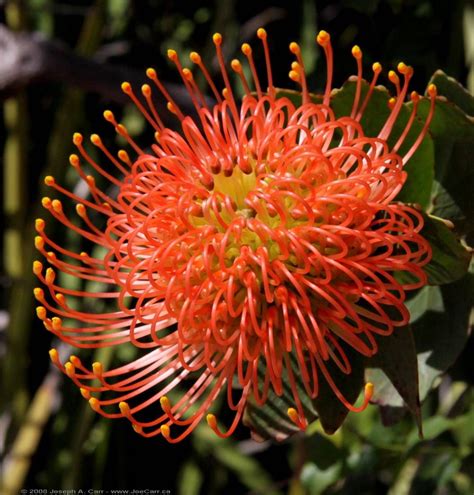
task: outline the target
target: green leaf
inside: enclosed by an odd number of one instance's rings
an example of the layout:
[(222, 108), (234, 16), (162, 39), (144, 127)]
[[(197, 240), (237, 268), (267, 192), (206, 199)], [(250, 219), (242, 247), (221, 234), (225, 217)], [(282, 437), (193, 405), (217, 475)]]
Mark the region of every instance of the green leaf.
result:
[[(295, 408), (295, 402), (286, 369), (284, 369), (282, 378), (283, 388), (283, 394), (278, 396), (270, 385), (267, 401), (263, 406), (256, 404), (252, 396), (249, 400), (246, 407), (244, 417), (244, 422), (252, 431), (253, 436), (256, 440), (267, 439), (272, 439), (278, 441), (282, 441), (301, 430), (298, 427), (289, 417), (287, 413), (289, 407)], [(316, 418), (316, 412), (312, 402), (305, 390), (303, 382), (301, 378), (296, 359), (292, 356), (292, 367), (298, 393), (307, 420), (312, 423)], [(258, 374), (262, 384), (264, 380), (266, 364), (260, 362)]]
[[(287, 98), (292, 102), (295, 107), (298, 107), (302, 105), (302, 92), (298, 90), (294, 90), (286, 88), (275, 88), (276, 96), (278, 98)], [(321, 95), (317, 94), (309, 93), (309, 95), (311, 102), (318, 104), (322, 103), (323, 99)]]
[(378, 352), (375, 356), (368, 360), (366, 372), (366, 379), (374, 384), (374, 393), (372, 401), (380, 405), (400, 408), (405, 404), (413, 415), (417, 423), (421, 435), (421, 416), (418, 383), (418, 365), (415, 344), (412, 329), (408, 326), (395, 329), (391, 335), (379, 338), (377, 342), (379, 347)]
[(178, 479), (178, 495), (198, 495), (201, 491), (202, 486), (203, 482), (203, 474), (196, 463), (189, 459), (182, 467)]
[[(262, 406), (257, 405), (251, 397), (248, 402), (244, 417), (244, 423), (252, 429), (254, 438), (259, 439), (272, 439), (281, 441), (301, 430), (291, 421), (287, 413), (288, 409), (296, 406), (286, 370), (283, 371), (283, 393), (279, 396), (270, 388), (266, 403)], [(318, 370), (319, 386), (319, 393), (317, 398), (312, 400), (307, 394), (301, 377), (296, 358), (292, 355), (292, 368), (296, 383), (299, 397), (308, 423), (312, 422), (319, 416), (324, 431), (329, 434), (334, 433), (344, 421), (349, 411), (336, 396), (324, 378), (323, 374)], [(350, 374), (343, 374), (333, 362), (327, 362), (326, 366), (330, 375), (345, 398), (351, 403), (356, 402), (364, 383), (364, 364), (363, 357), (342, 344), (353, 369)], [(263, 363), (259, 368), (259, 377), (263, 383), (265, 370)]]
[(445, 312), (441, 312), (441, 307), (437, 305), (430, 308), (422, 316), (412, 323), (413, 332), (418, 358), (420, 393), (421, 401), (425, 398), (432, 386), (435, 379), (447, 370), (455, 361), (465, 346), (469, 335), (469, 326), (471, 315), (474, 305), (474, 275), (469, 273), (461, 279), (451, 284), (439, 287)]
[(337, 463), (332, 465), (325, 469), (319, 468), (316, 464), (311, 462), (304, 465), (301, 474), (301, 481), (304, 487), (307, 491), (308, 495), (318, 495), (323, 493), (325, 489), (337, 482), (340, 477), (342, 470), (342, 460)]
[(442, 313), (445, 309), (442, 297), (440, 286), (428, 286), (430, 285), (424, 287), (413, 297), (405, 304), (410, 313), (410, 323), (413, 323), (420, 319), (428, 310), (434, 311)]
[(250, 490), (256, 493), (267, 493), (270, 495), (280, 495), (280, 491), (276, 488), (272, 486), (273, 482), (270, 476), (267, 472), (260, 464), (257, 459), (241, 451), (238, 447), (236, 442), (231, 438), (221, 438), (215, 435), (207, 425), (199, 425), (196, 429), (194, 435), (194, 447), (200, 454), (204, 462), (209, 463), (211, 458), (211, 462), (217, 463), (225, 467), (237, 477), (242, 484)]
[(438, 95), (446, 97), (449, 101), (453, 103), (466, 114), (470, 116), (474, 116), (474, 97), (457, 81), (453, 78), (449, 76), (441, 70), (437, 70), (431, 78), (429, 84), (435, 84), (437, 87)]
[[(461, 98), (459, 94), (462, 90), (451, 80), (439, 73), (435, 73), (434, 79), (448, 97), (452, 97), (458, 105), (449, 101), (437, 100), (434, 114), (430, 127), (430, 133), (434, 142), (435, 164), (435, 182), (429, 212), (436, 216), (448, 219), (454, 222), (458, 231), (465, 234), (474, 232), (474, 201), (472, 201), (472, 192), (474, 188), (474, 167), (472, 167), (472, 157), (474, 153), (474, 119), (465, 114), (461, 108), (470, 108), (472, 104), (466, 96)], [(429, 103), (425, 99), (419, 103), (418, 113), (421, 119), (426, 119), (429, 111)]]
[[(421, 213), (423, 217), (424, 223), (421, 234), (430, 244), (432, 251), (432, 257), (428, 264), (423, 267), (428, 279), (428, 283), (432, 285), (438, 285), (451, 283), (463, 277), (467, 272), (472, 255), (470, 251), (462, 245), (453, 231), (444, 220)], [(400, 282), (407, 283), (416, 281), (417, 279), (407, 271), (400, 272), (396, 274), (397, 278)]]
[(428, 276), (428, 280), (431, 285), (437, 285), (450, 283), (459, 279), (466, 274), (472, 255), (459, 241), (454, 233), (446, 224), (442, 219), (423, 214), (424, 220), (424, 225), (421, 234), (430, 244), (432, 249), (432, 259), (424, 268)]
[[(326, 365), (330, 375), (345, 398), (352, 404), (357, 400), (364, 385), (364, 359), (362, 355), (344, 346), (344, 350), (351, 364), (352, 372), (348, 375), (342, 373), (333, 362), (327, 362)], [(345, 405), (337, 398), (326, 380), (323, 379), (320, 372), (319, 392), (318, 396), (313, 402), (323, 428), (326, 433), (333, 434), (343, 423), (349, 412)]]

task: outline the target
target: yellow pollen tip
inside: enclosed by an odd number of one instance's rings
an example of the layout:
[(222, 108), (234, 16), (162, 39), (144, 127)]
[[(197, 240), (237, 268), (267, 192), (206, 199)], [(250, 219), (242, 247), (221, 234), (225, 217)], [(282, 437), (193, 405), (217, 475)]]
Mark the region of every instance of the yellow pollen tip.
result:
[(67, 376), (72, 377), (74, 376), (75, 370), (74, 366), (71, 362), (67, 362), (64, 366), (65, 370)]
[(65, 296), (63, 294), (59, 293), (56, 294), (56, 299), (60, 304), (64, 304), (65, 302)]
[(60, 200), (54, 199), (51, 204), (52, 204), (53, 209), (58, 213), (61, 213), (62, 211), (62, 204)]
[(124, 81), (123, 83), (122, 81), (121, 87), (122, 91), (127, 94), (131, 94), (132, 92), (132, 88), (130, 83), (126, 81)]
[(143, 431), (142, 427), (136, 424), (132, 424), (132, 427), (135, 432), (141, 434)]
[(100, 411), (100, 407), (99, 400), (95, 398), (90, 398), (88, 401), (90, 406), (94, 411), (98, 412)]
[(38, 275), (42, 273), (43, 268), (43, 264), (39, 261), (34, 261), (33, 264), (33, 273), (36, 275)]
[(209, 426), (214, 430), (217, 428), (217, 423), (216, 416), (213, 414), (209, 413), (206, 417), (206, 420)]
[(393, 109), (396, 103), (396, 99), (395, 97), (391, 97), (388, 101), (388, 105), (389, 109)]
[(82, 144), (83, 140), (83, 136), (79, 133), (74, 133), (73, 136), (73, 142), (75, 145), (79, 145)]
[(47, 254), (47, 258), (50, 259), (55, 260), (57, 259), (56, 255), (53, 251), (49, 251), (45, 254)]
[(287, 414), (291, 420), (295, 423), (299, 422), (299, 416), (297, 410), (294, 408), (290, 407), (287, 411)]
[(158, 142), (159, 142), (161, 135), (161, 133), (157, 131), (154, 133), (154, 137), (157, 143)]
[(215, 45), (220, 45), (222, 42), (222, 35), (219, 33), (215, 33), (212, 38)]
[(196, 64), (200, 64), (201, 62), (201, 56), (196, 52), (191, 52), (189, 56), (190, 60), (194, 63)]
[(412, 91), (410, 95), (411, 100), (414, 102), (418, 102), (420, 98), (419, 94), (415, 91)]
[(405, 63), (401, 62), (397, 65), (397, 69), (400, 73), (405, 74), (407, 73), (409, 68)]
[(127, 136), (128, 134), (126, 127), (122, 124), (118, 124), (116, 127), (116, 132), (123, 136)]
[(123, 401), (119, 403), (119, 408), (122, 414), (124, 415), (128, 415), (130, 411), (130, 408), (127, 402)]
[(119, 149), (118, 154), (119, 159), (123, 161), (123, 162), (127, 162), (129, 161), (129, 157), (128, 153), (124, 150), (120, 150)]
[(257, 31), (257, 36), (261, 39), (266, 39), (267, 35), (267, 33), (265, 29), (263, 28), (259, 28)]
[(289, 78), (294, 81), (297, 82), (300, 80), (300, 77), (298, 72), (294, 70), (293, 70), (289, 72)]
[(365, 386), (365, 393), (366, 397), (370, 400), (370, 399), (373, 395), (374, 389), (374, 384), (370, 382), (367, 382)]
[(396, 71), (390, 70), (388, 74), (388, 76), (389, 80), (393, 83), (395, 83), (399, 81), (399, 77), (398, 76), (395, 72)]
[(76, 356), (75, 355), (71, 355), (69, 358), (69, 361), (75, 366), (80, 366), (81, 364), (81, 363), (80, 359)]
[(330, 40), (330, 34), (323, 30), (321, 30), (318, 34), (316, 38), (317, 43), (322, 46), (325, 46)]
[(162, 396), (160, 399), (160, 404), (162, 408), (165, 412), (169, 410), (170, 410), (170, 403), (169, 399), (165, 396)]
[(80, 162), (78, 155), (74, 154), (71, 154), (69, 157), (69, 163), (75, 168), (79, 166)]
[(438, 96), (437, 95), (437, 88), (435, 84), (430, 84), (427, 91), (429, 95), (429, 96), (434, 97)]
[(104, 119), (110, 122), (111, 122), (115, 121), (113, 112), (109, 110), (105, 110), (103, 113), (103, 115)]
[(44, 229), (45, 225), (45, 221), (41, 218), (37, 218), (35, 221), (35, 228), (38, 232), (42, 232)]
[(44, 248), (44, 241), (42, 237), (40, 236), (35, 236), (34, 242), (35, 246), (36, 249), (41, 250)]
[(43, 207), (48, 208), (50, 208), (52, 203), (51, 199), (48, 197), (43, 197), (41, 201)]
[(141, 87), (141, 91), (144, 96), (146, 97), (150, 97), (152, 93), (151, 87), (147, 84), (143, 84)]
[(300, 53), (300, 49), (299, 45), (295, 42), (291, 42), (289, 46), (290, 51), (294, 54), (296, 54)]
[(100, 136), (97, 134), (92, 134), (90, 137), (90, 141), (96, 146), (98, 146), (102, 144), (102, 142)]
[(33, 289), (33, 292), (34, 296), (38, 301), (42, 301), (44, 298), (44, 292), (42, 288), (37, 287)]
[(80, 392), (83, 398), (87, 399), (85, 400), (90, 400), (91, 398), (91, 396), (89, 390), (86, 389), (81, 387), (80, 390)]
[(49, 268), (46, 270), (45, 279), (48, 284), (52, 284), (54, 281), (55, 277), (55, 273), (53, 269), (51, 268)]
[(53, 317), (51, 320), (53, 330), (57, 331), (61, 330), (62, 324), (62, 319), (58, 317)]
[(193, 80), (193, 75), (190, 69), (186, 68), (185, 67), (182, 71), (182, 73), (186, 80), (191, 81)]
[(170, 60), (175, 61), (178, 59), (177, 53), (176, 51), (172, 49), (168, 49), (167, 51), (167, 55)]
[(99, 362), (95, 362), (92, 364), (92, 368), (94, 375), (99, 376), (101, 376), (103, 373), (103, 367), (101, 363)]
[(146, 74), (148, 78), (152, 79), (156, 79), (157, 75), (156, 70), (152, 68), (148, 68), (146, 71)]
[(222, 94), (225, 99), (227, 99), (229, 95), (229, 92), (227, 88), (225, 88), (222, 90)]
[(233, 59), (231, 62), (231, 68), (236, 72), (241, 72), (242, 68), (240, 61), (237, 59)]
[(36, 314), (39, 319), (43, 321), (47, 318), (47, 313), (45, 307), (41, 306), (38, 306), (36, 309)]
[(357, 59), (363, 58), (362, 57), (362, 52), (359, 46), (355, 45), (352, 49), (352, 55)]
[(301, 66), (300, 65), (297, 61), (293, 61), (291, 64), (291, 66), (292, 70), (297, 71), (301, 70)]
[(53, 348), (49, 350), (49, 354), (51, 361), (55, 364), (59, 364), (59, 357), (57, 349)]
[(46, 176), (44, 179), (44, 183), (48, 186), (50, 186), (54, 184), (55, 182), (55, 180), (53, 176)]
[(382, 70), (382, 66), (379, 62), (375, 62), (372, 66), (372, 68), (373, 72), (378, 73), (380, 73)]
[(162, 434), (165, 438), (169, 438), (170, 434), (170, 429), (168, 425), (161, 425), (160, 428), (160, 430)]
[(249, 44), (245, 43), (241, 45), (241, 50), (244, 55), (248, 56), (252, 54), (252, 50)]
[(76, 211), (79, 217), (84, 218), (86, 217), (86, 209), (84, 205), (80, 203), (76, 205)]
[(176, 108), (174, 106), (171, 102), (167, 102), (167, 108), (171, 113), (176, 114), (177, 112), (176, 113)]

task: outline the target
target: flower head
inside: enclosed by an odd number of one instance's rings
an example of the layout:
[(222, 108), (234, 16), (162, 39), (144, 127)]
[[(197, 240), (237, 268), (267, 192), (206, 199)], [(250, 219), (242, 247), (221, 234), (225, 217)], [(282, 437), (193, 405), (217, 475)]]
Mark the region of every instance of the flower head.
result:
[[(51, 215), (105, 253), (99, 256), (66, 249), (47, 236), (43, 219), (36, 220), (36, 246), (53, 268), (45, 269), (37, 260), (33, 269), (49, 294), (38, 288), (34, 292), (41, 305), (36, 310), (45, 327), (65, 342), (81, 349), (132, 344), (141, 350), (135, 361), (107, 371), (98, 361), (87, 367), (76, 355), (63, 365), (54, 349), (50, 352), (54, 363), (78, 385), (93, 409), (109, 418), (127, 417), (142, 436), (162, 435), (172, 443), (183, 438), (204, 418), (221, 437), (233, 433), (249, 398), (263, 405), (270, 389), (281, 394), (284, 370), (292, 390), (295, 407), (288, 410), (289, 417), (303, 429), (306, 423), (294, 377), (298, 372), (310, 397), (317, 397), (319, 380), (326, 380), (339, 400), (352, 410), (365, 408), (373, 389), (368, 383), (363, 404), (357, 408), (346, 400), (328, 370), (330, 360), (346, 374), (352, 371), (342, 341), (366, 357), (377, 353), (376, 336), (386, 336), (409, 321), (404, 292), (427, 283), (422, 267), (431, 257), (430, 245), (420, 236), (422, 217), (414, 208), (393, 201), (407, 179), (404, 167), (425, 136), (433, 110), (437, 88), (430, 86), (431, 111), (421, 133), (403, 157), (398, 152), (416, 117), (419, 96), (412, 92), (413, 110), (405, 129), (393, 147), (387, 143), (407, 94), (412, 69), (401, 63), (389, 76), (397, 90), (388, 119), (376, 138), (366, 136), (360, 122), (382, 69), (375, 63), (368, 92), (362, 92), (362, 50), (352, 49), (359, 68), (351, 114), (337, 119), (330, 105), (333, 60), (329, 34), (323, 31), (316, 37), (327, 58), (327, 86), (317, 104), (309, 93), (299, 45), (290, 43), (290, 50), (296, 57), (288, 76), (302, 87), (300, 106), (280, 95), (273, 82), (266, 32), (258, 29), (266, 60), (267, 77), (266, 86), (257, 76), (250, 45), (241, 46), (252, 76), (248, 81), (240, 61), (233, 59), (230, 65), (240, 81), (244, 95), (240, 103), (234, 94), (221, 50), (222, 36), (213, 36), (224, 87), (220, 93), (200, 56), (194, 52), (189, 57), (203, 74), (216, 101), (212, 107), (198, 88), (189, 69), (183, 68), (176, 52), (170, 49), (167, 56), (175, 64), (197, 112), (195, 117), (185, 115), (160, 81), (154, 69), (146, 70), (152, 85), (142, 85), (140, 98), (128, 83), (121, 85), (155, 130), (156, 142), (143, 151), (109, 110), (103, 115), (128, 142), (134, 156), (120, 149), (116, 158), (95, 134), (90, 139), (116, 170), (109, 172), (92, 158), (78, 133), (72, 139), (78, 150), (69, 160), (90, 191), (83, 199), (47, 177), (45, 183), (75, 203), (78, 220), (71, 220), (59, 200), (42, 199)], [(235, 411), (235, 419), (224, 434), (209, 409), (217, 396), (227, 390), (228, 407)], [(153, 104), (152, 86), (162, 94), (181, 125), (179, 133), (165, 127)], [(101, 292), (64, 288), (56, 280), (57, 271), (107, 286)], [(117, 306), (108, 312), (74, 304), (76, 299), (109, 299)], [(181, 383), (187, 390), (173, 403), (167, 396)], [(409, 284), (398, 281), (396, 272), (409, 272), (416, 281)], [(111, 185), (106, 188), (96, 185), (97, 177)], [(290, 365), (290, 356), (296, 356), (297, 371)], [(95, 175), (86, 175), (84, 160)]]

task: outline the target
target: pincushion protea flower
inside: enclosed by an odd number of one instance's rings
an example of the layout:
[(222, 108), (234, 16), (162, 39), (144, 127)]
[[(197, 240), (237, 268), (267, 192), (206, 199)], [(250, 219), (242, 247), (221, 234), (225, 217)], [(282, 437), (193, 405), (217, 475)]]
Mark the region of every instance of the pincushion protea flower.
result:
[[(180, 441), (205, 417), (216, 434), (227, 437), (235, 430), (249, 398), (263, 406), (271, 389), (279, 395), (286, 375), (295, 400), (287, 415), (301, 428), (307, 426), (294, 375), (298, 373), (310, 398), (318, 397), (318, 380), (325, 379), (339, 400), (350, 410), (362, 410), (370, 399), (373, 387), (367, 383), (363, 404), (357, 408), (344, 397), (327, 368), (330, 361), (348, 375), (352, 367), (341, 341), (367, 357), (377, 353), (376, 336), (388, 335), (409, 321), (404, 292), (427, 283), (422, 268), (432, 256), (429, 244), (420, 236), (422, 217), (414, 208), (393, 201), (407, 179), (404, 167), (422, 141), (433, 113), (436, 87), (429, 86), (430, 113), (419, 136), (403, 157), (398, 153), (417, 115), (418, 95), (412, 92), (413, 110), (402, 134), (391, 148), (387, 143), (407, 94), (412, 69), (403, 63), (398, 66), (403, 82), (393, 70), (388, 74), (398, 93), (390, 102), (391, 113), (377, 137), (367, 137), (360, 123), (382, 67), (375, 63), (368, 92), (362, 97), (362, 53), (357, 46), (352, 50), (359, 69), (351, 114), (337, 119), (330, 105), (333, 59), (329, 34), (323, 31), (316, 37), (327, 59), (327, 85), (320, 103), (314, 103), (309, 94), (299, 45), (291, 42), (290, 49), (296, 58), (289, 76), (301, 86), (302, 103), (298, 107), (274, 88), (266, 32), (258, 29), (266, 60), (267, 92), (257, 75), (250, 45), (241, 46), (253, 78), (249, 82), (238, 59), (230, 62), (246, 95), (237, 103), (221, 51), (222, 35), (213, 36), (224, 87), (220, 94), (200, 56), (194, 52), (189, 57), (203, 74), (217, 102), (211, 109), (188, 68), (183, 68), (175, 50), (167, 53), (179, 71), (196, 111), (197, 118), (184, 115), (151, 68), (146, 73), (180, 122), (180, 133), (165, 127), (152, 102), (152, 88), (145, 83), (140, 100), (127, 82), (122, 87), (156, 131), (156, 140), (149, 151), (142, 150), (109, 110), (103, 114), (135, 152), (133, 159), (122, 149), (115, 158), (96, 134), (90, 139), (116, 169), (109, 173), (87, 153), (80, 133), (72, 138), (80, 154), (70, 156), (70, 163), (89, 187), (89, 197), (81, 198), (46, 176), (45, 183), (75, 202), (80, 222), (72, 222), (59, 199), (43, 198), (43, 204), (55, 218), (89, 242), (102, 247), (105, 254), (99, 258), (66, 249), (47, 236), (43, 219), (36, 220), (36, 247), (53, 267), (44, 270), (42, 262), (34, 262), (34, 271), (49, 294), (37, 287), (38, 315), (48, 329), (66, 343), (79, 348), (132, 345), (143, 350), (138, 360), (107, 371), (96, 361), (90, 370), (76, 355), (63, 365), (55, 348), (51, 352), (52, 361), (76, 383), (94, 410), (109, 418), (126, 417), (143, 436), (163, 435), (170, 442)], [(56, 280), (56, 271), (108, 285), (106, 290), (96, 293), (61, 287)], [(226, 433), (220, 430), (210, 408), (217, 396), (227, 390), (228, 406), (236, 416)], [(107, 313), (76, 309), (75, 298), (103, 298), (115, 301), (117, 307)], [(94, 177), (85, 173), (80, 156), (99, 175), (119, 191), (114, 198), (97, 186)], [(188, 389), (172, 404), (167, 396), (179, 384)], [(397, 281), (396, 272), (409, 272), (416, 282), (408, 284)], [(292, 369), (290, 355), (295, 356), (299, 369)]]

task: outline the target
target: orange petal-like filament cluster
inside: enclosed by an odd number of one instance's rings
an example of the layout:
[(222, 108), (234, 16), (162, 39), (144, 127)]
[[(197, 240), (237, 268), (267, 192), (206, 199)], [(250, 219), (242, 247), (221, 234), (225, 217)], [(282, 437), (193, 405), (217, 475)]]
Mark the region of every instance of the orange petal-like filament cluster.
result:
[[(229, 436), (236, 428), (249, 398), (264, 405), (270, 389), (281, 395), (286, 378), (293, 393), (295, 407), (288, 408), (289, 418), (303, 430), (307, 425), (294, 377), (298, 373), (310, 398), (318, 395), (320, 378), (327, 381), (337, 398), (352, 411), (364, 409), (372, 394), (371, 383), (366, 386), (364, 403), (356, 408), (343, 395), (327, 367), (330, 361), (344, 374), (352, 373), (345, 345), (367, 357), (377, 353), (376, 337), (388, 335), (409, 321), (404, 292), (427, 283), (422, 267), (430, 260), (431, 248), (420, 235), (422, 217), (414, 208), (393, 202), (406, 180), (404, 166), (424, 138), (434, 109), (436, 88), (430, 85), (431, 110), (422, 131), (404, 157), (397, 154), (414, 121), (420, 97), (412, 93), (413, 112), (393, 149), (387, 143), (407, 93), (412, 69), (402, 64), (388, 76), (398, 89), (389, 117), (377, 137), (367, 137), (360, 123), (382, 68), (376, 63), (366, 97), (362, 98), (362, 52), (357, 46), (352, 50), (357, 63), (356, 92), (350, 116), (336, 118), (330, 106), (333, 61), (330, 35), (322, 30), (317, 37), (327, 59), (327, 83), (321, 104), (311, 102), (299, 45), (290, 43), (290, 50), (296, 57), (289, 76), (302, 87), (301, 106), (277, 95), (273, 82), (266, 31), (259, 29), (266, 62), (268, 92), (258, 78), (250, 45), (241, 46), (253, 77), (250, 82), (245, 78), (240, 60), (231, 63), (246, 94), (238, 105), (223, 56), (221, 34), (213, 37), (224, 88), (221, 96), (199, 54), (192, 52), (189, 59), (202, 71), (217, 102), (213, 107), (198, 88), (189, 69), (183, 68), (175, 50), (167, 55), (176, 66), (198, 114), (196, 118), (185, 115), (160, 81), (154, 69), (147, 69), (147, 75), (180, 122), (181, 133), (165, 127), (153, 103), (151, 86), (143, 84), (140, 99), (127, 82), (122, 87), (155, 130), (156, 141), (148, 153), (141, 149), (109, 110), (103, 115), (128, 142), (136, 156), (131, 159), (123, 149), (115, 157), (95, 133), (90, 140), (114, 169), (101, 167), (87, 151), (80, 133), (72, 139), (79, 152), (70, 157), (71, 164), (90, 190), (84, 199), (47, 177), (46, 184), (77, 204), (75, 220), (58, 199), (43, 198), (43, 205), (51, 215), (105, 253), (99, 256), (67, 250), (47, 235), (43, 219), (36, 221), (36, 247), (52, 267), (45, 269), (39, 260), (32, 269), (46, 290), (36, 289), (37, 313), (47, 329), (65, 342), (81, 349), (131, 344), (142, 350), (142, 355), (130, 363), (108, 370), (97, 362), (88, 367), (75, 355), (63, 364), (55, 350), (50, 351), (53, 362), (75, 382), (94, 410), (109, 418), (127, 417), (142, 436), (162, 435), (170, 442), (180, 441), (205, 417), (218, 436)], [(236, 418), (223, 433), (209, 407), (224, 390)], [(101, 293), (62, 287), (57, 280), (57, 271), (107, 286)], [(80, 307), (74, 299), (107, 299), (116, 305), (107, 312)], [(182, 385), (188, 388), (173, 404), (167, 396)], [(395, 274), (407, 271), (415, 282), (402, 284)], [(94, 170), (96, 177), (87, 174), (82, 162)], [(298, 369), (292, 368), (290, 356), (296, 359)], [(111, 189), (96, 184), (110, 183)]]

